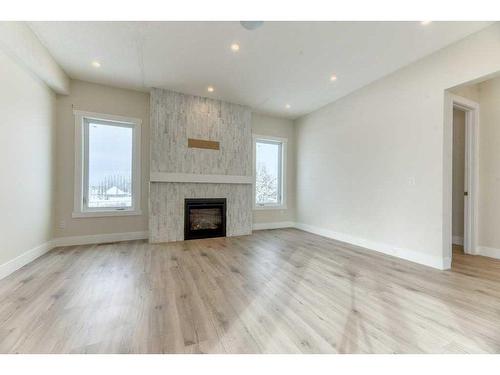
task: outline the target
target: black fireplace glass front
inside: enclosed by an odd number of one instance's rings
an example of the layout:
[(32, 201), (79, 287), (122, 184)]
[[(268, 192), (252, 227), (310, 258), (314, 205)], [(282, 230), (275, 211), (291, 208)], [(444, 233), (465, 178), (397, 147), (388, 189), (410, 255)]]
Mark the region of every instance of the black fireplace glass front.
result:
[(226, 198), (205, 198), (201, 199), (197, 198), (195, 199), (185, 199), (185, 227), (184, 236), (185, 240), (216, 237), (224, 237), (226, 234)]

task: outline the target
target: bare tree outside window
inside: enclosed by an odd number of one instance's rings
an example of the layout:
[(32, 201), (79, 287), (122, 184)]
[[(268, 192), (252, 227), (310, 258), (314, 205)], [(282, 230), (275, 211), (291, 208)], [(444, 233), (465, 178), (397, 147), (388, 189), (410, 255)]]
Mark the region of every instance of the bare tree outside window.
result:
[(261, 139), (263, 140), (256, 140), (255, 148), (256, 152), (256, 161), (255, 201), (258, 206), (275, 206), (281, 204), (282, 186), (281, 176), (282, 172), (282, 143), (278, 141)]
[(276, 176), (271, 175), (268, 171), (265, 164), (261, 163), (257, 166), (256, 181), (256, 202), (274, 202), (274, 203), (278, 201), (278, 189), (277, 180)]

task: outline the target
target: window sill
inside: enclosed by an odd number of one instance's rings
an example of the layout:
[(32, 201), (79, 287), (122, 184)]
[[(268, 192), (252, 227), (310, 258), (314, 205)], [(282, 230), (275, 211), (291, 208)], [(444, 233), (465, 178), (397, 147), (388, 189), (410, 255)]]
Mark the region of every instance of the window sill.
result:
[(288, 206), (284, 205), (267, 205), (265, 206), (254, 206), (253, 210), (286, 210)]
[(101, 217), (105, 217), (128, 216), (135, 216), (142, 215), (142, 211), (138, 210), (113, 210), (111, 211), (96, 211), (74, 212), (72, 214), (72, 218), (82, 218)]

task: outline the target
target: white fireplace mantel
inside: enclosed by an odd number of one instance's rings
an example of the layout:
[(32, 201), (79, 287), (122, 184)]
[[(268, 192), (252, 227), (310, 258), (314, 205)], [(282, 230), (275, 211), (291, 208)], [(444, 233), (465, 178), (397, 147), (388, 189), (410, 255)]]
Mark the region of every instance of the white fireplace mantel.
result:
[(178, 173), (151, 172), (150, 179), (151, 182), (165, 182), (188, 183), (203, 183), (226, 184), (253, 184), (253, 176), (224, 175), (204, 174)]

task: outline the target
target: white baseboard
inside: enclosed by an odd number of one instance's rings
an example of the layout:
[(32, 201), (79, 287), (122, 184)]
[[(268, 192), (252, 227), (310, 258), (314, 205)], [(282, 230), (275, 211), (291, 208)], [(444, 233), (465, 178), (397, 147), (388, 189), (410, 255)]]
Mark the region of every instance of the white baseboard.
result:
[(455, 234), (452, 238), (452, 243), (454, 244), (463, 246), (463, 237), (459, 236), (455, 236)]
[(54, 246), (53, 247), (52, 241), (48, 241), (34, 248), (27, 251), (13, 259), (1, 265), (0, 266), (0, 279), (2, 279), (19, 269), (25, 265), (31, 262), (37, 258), (51, 250)]
[(148, 232), (143, 231), (139, 232), (116, 233), (93, 235), (55, 238), (54, 239), (25, 252), (17, 257), (1, 265), (0, 266), (0, 280), (6, 277), (20, 268), (56, 247), (79, 245), (104, 243), (124, 241), (143, 239), (148, 238)]
[(476, 249), (476, 255), (480, 255), (492, 258), (500, 259), (500, 249), (496, 248), (482, 246), (478, 246)]
[(106, 234), (102, 234), (81, 236), (63, 237), (56, 238), (52, 241), (55, 247), (80, 245), (105, 243), (136, 240), (144, 239), (148, 238), (148, 231), (141, 231), (137, 232), (114, 233)]
[(295, 227), (295, 223), (290, 221), (286, 221), (288, 222), (278, 222), (258, 223), (254, 223), (253, 226), (253, 230), (258, 230), (275, 229), (284, 228)]
[(451, 258), (445, 258), (428, 255), (412, 250), (397, 247), (383, 243), (362, 239), (349, 235), (332, 231), (327, 229), (317, 227), (300, 223), (296, 223), (295, 227), (302, 230), (343, 242), (362, 247), (366, 249), (375, 251), (400, 258), (435, 268), (442, 270), (449, 269), (451, 266)]

